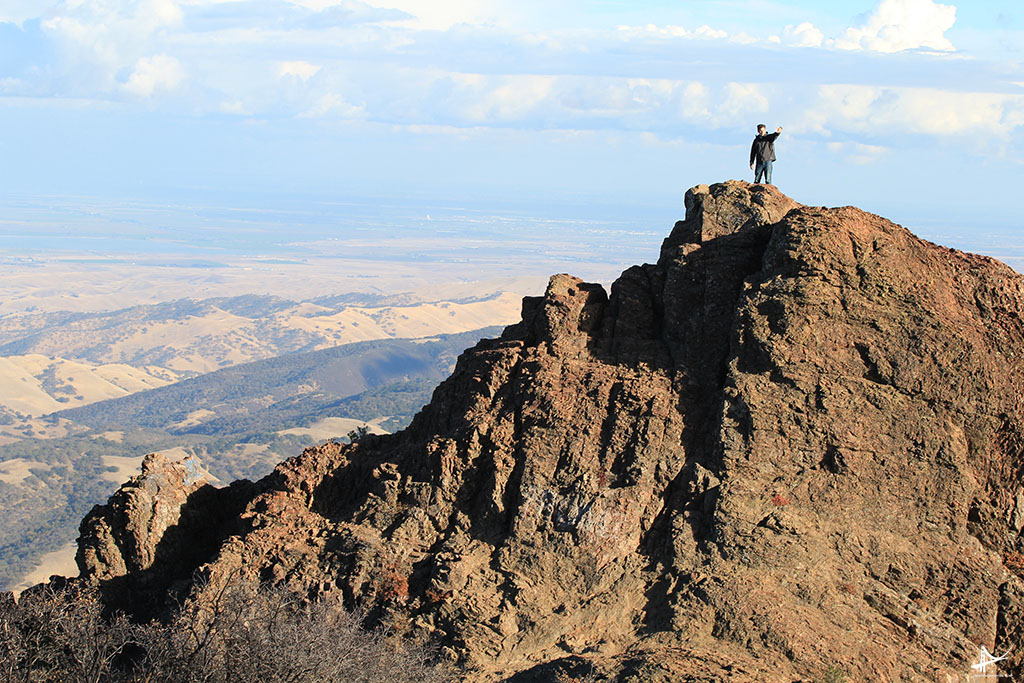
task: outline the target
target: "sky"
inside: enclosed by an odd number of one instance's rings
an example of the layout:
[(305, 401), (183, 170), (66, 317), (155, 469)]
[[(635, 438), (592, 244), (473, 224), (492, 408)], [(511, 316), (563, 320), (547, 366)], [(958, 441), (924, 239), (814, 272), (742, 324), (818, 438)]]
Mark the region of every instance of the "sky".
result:
[(773, 179), (783, 191), (804, 204), (858, 205), (909, 225), (941, 225), (962, 235), (998, 228), (1001, 240), (1020, 236), (1020, 189), (1024, 159), (1024, 5), (1017, 0), (976, 0), (946, 4), (927, 0), (798, 0), (94, 0), (2, 0), (0, 15), (0, 195), (174, 198), (188, 192), (386, 197), (661, 205), (682, 211), (682, 194), (692, 185), (752, 176), (746, 160), (756, 123), (783, 127)]

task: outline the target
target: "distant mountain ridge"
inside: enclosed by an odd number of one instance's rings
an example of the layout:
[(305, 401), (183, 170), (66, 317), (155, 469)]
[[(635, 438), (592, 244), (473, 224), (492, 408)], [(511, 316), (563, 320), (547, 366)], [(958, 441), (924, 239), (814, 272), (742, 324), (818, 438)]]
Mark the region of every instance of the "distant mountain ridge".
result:
[(67, 430), (39, 418), (50, 413), (124, 395), (242, 363), (376, 339), (425, 337), (462, 332), (512, 322), (518, 314), (520, 297), (508, 292), (451, 300), (428, 301), (411, 294), (382, 295), (366, 294), (331, 295), (299, 302), (262, 294), (197, 300), (185, 299), (102, 312), (61, 312), (37, 314), (14, 314), (0, 317), (0, 444), (35, 436), (59, 436)]
[(165, 368), (150, 366), (135, 367), (121, 363), (96, 364), (37, 354), (20, 356), (0, 356), (0, 385), (4, 386), (0, 394), (0, 413), (42, 416), (70, 407), (105, 399), (113, 398), (175, 382), (182, 376)]
[(95, 403), (35, 420), (41, 439), (24, 433), (19, 441), (0, 446), (0, 514), (6, 522), (0, 528), (0, 588), (19, 579), (41, 555), (73, 541), (80, 516), (110, 493), (116, 484), (137, 469), (144, 454), (159, 451), (198, 455), (214, 476), (223, 481), (264, 475), (276, 462), (304, 446), (329, 437), (344, 439), (351, 427), (329, 432), (337, 423), (372, 423), (375, 430), (393, 431), (405, 426), (427, 401), (439, 381), (450, 372), (457, 356), (483, 336), (498, 334), (499, 326), (470, 332), (415, 340), (380, 339), (242, 364), (155, 389)]
[[(425, 340), (385, 339), (351, 344), (322, 350), (290, 354), (226, 368), (162, 387), (55, 413), (53, 417), (67, 420), (99, 430), (132, 427), (159, 428), (174, 434), (197, 433), (230, 433), (224, 429), (209, 429), (210, 422), (217, 419), (221, 424), (253, 415), (266, 429), (273, 425), (291, 426), (319, 415), (324, 407), (339, 405), (342, 400), (391, 383), (401, 385), (414, 381), (436, 384), (450, 372), (459, 353), (480, 338), (500, 332), (501, 327), (489, 327), (467, 333), (444, 335)], [(298, 403), (303, 406), (301, 413), (282, 407)], [(190, 414), (202, 409), (204, 417), (190, 419)], [(412, 415), (397, 415), (393, 417), (409, 419)]]
[(151, 366), (182, 374), (197, 374), (249, 361), (382, 338), (413, 338), (462, 332), (497, 324), (509, 324), (518, 314), (521, 296), (509, 293), (501, 293), (458, 301), (416, 301), (399, 295), (384, 297), (359, 295), (335, 296), (301, 302), (289, 301), (278, 297), (254, 295), (199, 300), (185, 299), (106, 312), (82, 313), (53, 313), (10, 315), (0, 318), (0, 356), (42, 355), (95, 363), (122, 363), (138, 367)]

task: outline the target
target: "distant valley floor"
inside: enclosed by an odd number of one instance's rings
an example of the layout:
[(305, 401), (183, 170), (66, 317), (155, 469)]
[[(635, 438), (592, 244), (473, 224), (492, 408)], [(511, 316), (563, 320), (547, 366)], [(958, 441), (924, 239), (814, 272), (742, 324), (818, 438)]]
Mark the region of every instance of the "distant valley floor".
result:
[[(3, 350), (19, 352), (0, 357), (0, 373), (6, 373), (0, 398), (0, 511), (6, 520), (0, 532), (0, 588), (12, 588), (47, 571), (68, 571), (68, 544), (75, 540), (79, 519), (135, 472), (144, 454), (159, 451), (178, 456), (198, 455), (214, 477), (224, 482), (263, 475), (275, 464), (301, 452), (305, 446), (332, 438), (344, 439), (361, 425), (375, 432), (393, 431), (407, 424), (454, 365), (457, 355), (483, 337), (494, 336), (518, 315), (519, 296), (503, 294), (482, 299), (403, 306), (308, 305), (255, 296), (215, 302), (180, 301), (161, 306), (66, 318), (42, 315), (31, 321), (1, 320)], [(162, 315), (165, 328), (176, 325), (169, 311), (177, 314), (182, 330), (178, 347), (134, 345), (130, 357), (115, 363), (133, 334), (156, 325), (152, 317)], [(258, 347), (237, 342), (242, 336), (198, 334), (210, 317), (227, 311), (251, 325)], [(331, 346), (347, 329), (372, 339)], [(162, 360), (184, 357), (202, 358), (191, 369)], [(234, 365), (230, 360), (247, 354), (275, 355)], [(60, 346), (76, 359), (42, 353)], [(419, 339), (395, 339), (402, 331)], [(270, 311), (258, 319), (253, 311)], [(439, 333), (472, 328), (470, 332)]]

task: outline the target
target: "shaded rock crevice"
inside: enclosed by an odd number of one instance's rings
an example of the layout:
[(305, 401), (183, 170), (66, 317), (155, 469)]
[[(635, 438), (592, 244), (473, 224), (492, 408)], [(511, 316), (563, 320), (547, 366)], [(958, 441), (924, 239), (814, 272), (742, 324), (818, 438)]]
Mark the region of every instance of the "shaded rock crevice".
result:
[(208, 562), (227, 537), (243, 531), (242, 511), (262, 488), (243, 479), (221, 489), (211, 486), (209, 476), (195, 457), (173, 462), (160, 454), (149, 454), (143, 461), (141, 474), (122, 486), (104, 506), (96, 506), (82, 522), (76, 559), (81, 576), (100, 585), (107, 609), (112, 612), (125, 612), (140, 620), (152, 619), (189, 593), (196, 573), (203, 564)]

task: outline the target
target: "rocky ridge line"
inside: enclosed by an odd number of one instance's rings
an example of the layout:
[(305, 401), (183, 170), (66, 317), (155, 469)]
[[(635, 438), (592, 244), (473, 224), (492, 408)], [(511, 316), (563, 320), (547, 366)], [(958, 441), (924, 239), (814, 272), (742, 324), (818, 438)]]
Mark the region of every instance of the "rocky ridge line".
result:
[(79, 559), (82, 575), (103, 585), (111, 605), (154, 605), (198, 570), (213, 585), (242, 576), (290, 586), (311, 596), (338, 590), (377, 619), (416, 636), (437, 637), (476, 680), (540, 680), (592, 670), (619, 680), (790, 681), (814, 678), (833, 665), (857, 680), (916, 681), (963, 680), (981, 647), (1012, 653), (1003, 670), (1024, 674), (1024, 409), (1024, 279), (999, 262), (929, 244), (882, 218), (848, 207), (832, 209), (800, 206), (771, 187), (732, 181), (687, 192), (687, 215), (665, 240), (658, 263), (631, 267), (606, 291), (566, 275), (553, 276), (544, 296), (524, 300), (522, 322), (468, 351), (407, 431), (307, 450), (258, 483), (172, 497), (185, 520), (210, 520), (199, 543), (183, 552), (172, 531), (190, 526), (125, 524), (125, 488), (83, 522)]

